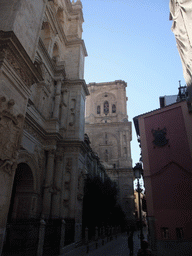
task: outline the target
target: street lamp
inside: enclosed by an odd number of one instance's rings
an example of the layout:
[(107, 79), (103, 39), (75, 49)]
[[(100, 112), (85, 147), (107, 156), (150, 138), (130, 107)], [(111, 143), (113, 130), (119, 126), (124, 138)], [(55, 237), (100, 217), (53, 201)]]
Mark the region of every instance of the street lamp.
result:
[(139, 180), (141, 177), (141, 176), (143, 173), (142, 165), (139, 163), (137, 163), (135, 167), (133, 169), (135, 178), (137, 179), (137, 189), (136, 191), (138, 192), (139, 208), (140, 226), (139, 224), (140, 228), (140, 238), (141, 248), (142, 246), (142, 241), (144, 237), (143, 234), (143, 230), (142, 219), (141, 208), (140, 193), (142, 192), (142, 188), (141, 190)]

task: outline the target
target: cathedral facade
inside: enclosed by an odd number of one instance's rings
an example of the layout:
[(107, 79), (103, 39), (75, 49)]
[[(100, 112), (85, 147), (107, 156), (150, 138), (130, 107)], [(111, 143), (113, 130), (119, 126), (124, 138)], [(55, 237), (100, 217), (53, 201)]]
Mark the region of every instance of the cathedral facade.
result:
[[(75, 1), (65, 0), (22, 0), (16, 1), (8, 0), (1, 0), (0, 5), (0, 142), (0, 255), (4, 247), (22, 250), (27, 240), (29, 244), (25, 246), (36, 250), (32, 255), (42, 255), (45, 246), (55, 241), (60, 253), (64, 243), (63, 225), (67, 229), (68, 243), (81, 241), (83, 186), (85, 176), (92, 168), (104, 176), (105, 169), (99, 162), (98, 158), (92, 151), (84, 135), (85, 113), (85, 99), (89, 93), (84, 78), (84, 60), (87, 55), (86, 47), (82, 38), (82, 27), (83, 21), (82, 4), (80, 0)], [(30, 241), (26, 239), (30, 236)]]
[(110, 178), (116, 182), (119, 188), (119, 202), (126, 216), (127, 221), (129, 226), (133, 221), (133, 213), (134, 209), (133, 196), (133, 176), (130, 143), (132, 139), (132, 131), (131, 122), (128, 121), (127, 110), (127, 104), (126, 89), (127, 85), (123, 80), (118, 80), (113, 82), (99, 83), (92, 83), (88, 84), (89, 93), (90, 93), (86, 100), (86, 108), (85, 131), (88, 135), (90, 139), (92, 149), (99, 154), (98, 155)]

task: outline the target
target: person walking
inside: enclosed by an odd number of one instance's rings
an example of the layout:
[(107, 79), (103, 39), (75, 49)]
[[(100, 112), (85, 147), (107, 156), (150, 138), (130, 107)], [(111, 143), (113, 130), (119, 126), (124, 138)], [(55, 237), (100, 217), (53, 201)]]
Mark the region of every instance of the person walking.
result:
[(137, 254), (137, 256), (152, 256), (152, 254), (151, 250), (148, 249), (149, 244), (148, 241), (144, 240), (142, 242), (142, 248), (140, 249), (139, 250)]
[(133, 256), (133, 231), (131, 231), (130, 233), (129, 231), (128, 240), (128, 247), (130, 252), (130, 256)]

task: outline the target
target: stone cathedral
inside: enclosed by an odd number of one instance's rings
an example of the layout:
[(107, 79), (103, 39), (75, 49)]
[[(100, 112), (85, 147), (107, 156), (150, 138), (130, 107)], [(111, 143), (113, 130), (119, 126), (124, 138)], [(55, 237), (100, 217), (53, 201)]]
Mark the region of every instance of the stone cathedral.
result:
[(111, 179), (117, 182), (119, 189), (119, 201), (126, 216), (129, 226), (133, 221), (133, 176), (130, 143), (132, 139), (132, 129), (131, 122), (128, 121), (127, 110), (127, 104), (126, 89), (127, 85), (123, 80), (118, 80), (113, 82), (97, 83), (92, 83), (88, 84), (89, 93), (90, 93), (86, 100), (86, 108), (85, 131), (89, 136), (93, 150), (98, 153), (98, 155), (108, 174)]
[[(85, 116), (85, 100), (89, 92), (84, 79), (84, 60), (87, 55), (86, 47), (82, 38), (82, 25), (84, 21), (81, 0), (72, 1), (68, 0), (0, 0), (0, 7), (0, 256), (3, 250), (29, 250), (33, 255), (47, 255), (45, 251), (50, 245), (57, 250), (57, 254), (62, 253), (65, 238), (65, 244), (81, 241), (82, 227), (82, 213), (84, 178), (88, 171), (92, 168), (102, 177), (106, 175), (104, 167), (99, 161), (97, 155), (93, 153), (90, 147), (88, 138), (84, 136)], [(28, 251), (24, 255), (30, 255)], [(65, 235), (63, 230), (65, 224)]]

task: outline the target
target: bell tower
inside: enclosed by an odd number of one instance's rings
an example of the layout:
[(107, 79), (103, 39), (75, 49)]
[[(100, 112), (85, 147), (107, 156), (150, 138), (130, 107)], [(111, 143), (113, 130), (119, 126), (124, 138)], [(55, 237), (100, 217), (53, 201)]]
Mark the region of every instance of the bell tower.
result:
[(131, 122), (128, 121), (127, 108), (127, 102), (126, 91), (127, 83), (121, 80), (117, 80), (113, 82), (99, 83), (92, 83), (88, 84), (89, 93), (90, 93), (86, 100), (86, 106), (85, 131), (89, 136), (93, 150), (97, 153), (107, 172), (111, 179), (116, 181), (120, 189), (119, 202), (126, 215), (128, 221), (132, 221), (133, 215), (133, 181), (132, 164), (130, 144), (132, 137), (132, 129)]

